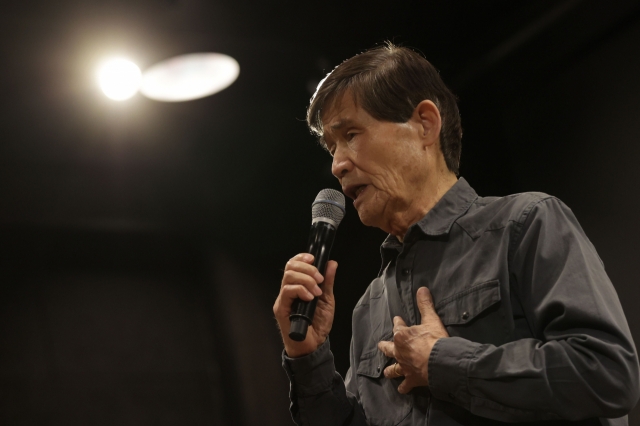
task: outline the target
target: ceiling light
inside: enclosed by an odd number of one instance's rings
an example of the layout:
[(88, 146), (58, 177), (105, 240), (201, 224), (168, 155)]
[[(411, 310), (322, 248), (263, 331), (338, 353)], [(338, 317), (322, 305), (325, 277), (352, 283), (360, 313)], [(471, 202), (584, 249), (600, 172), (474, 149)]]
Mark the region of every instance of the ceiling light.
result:
[(107, 97), (119, 101), (127, 99), (131, 97), (138, 91), (142, 78), (141, 70), (132, 62), (128, 60), (120, 58), (116, 58), (104, 62), (100, 67), (98, 71), (98, 81), (101, 88)]
[(171, 58), (152, 66), (144, 72), (140, 90), (142, 94), (154, 100), (170, 102), (186, 101), (205, 97), (221, 91), (231, 85), (237, 78), (239, 74), (239, 66), (237, 61), (229, 56), (216, 53), (192, 53)]

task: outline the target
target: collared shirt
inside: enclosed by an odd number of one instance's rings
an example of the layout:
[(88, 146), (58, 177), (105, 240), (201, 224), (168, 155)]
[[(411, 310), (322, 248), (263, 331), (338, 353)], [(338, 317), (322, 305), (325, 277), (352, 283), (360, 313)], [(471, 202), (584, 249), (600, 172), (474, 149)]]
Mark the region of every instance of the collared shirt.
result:
[[(627, 425), (626, 415), (638, 401), (640, 380), (637, 353), (620, 303), (601, 261), (570, 209), (555, 197), (540, 193), (526, 193), (503, 197), (479, 197), (462, 177), (421, 220), (409, 228), (402, 244), (392, 235), (381, 245), (382, 268), (354, 309), (349, 371), (344, 381), (335, 370), (328, 341), (308, 356), (292, 359), (283, 354), (283, 364), (291, 381), (291, 412), (296, 423), (307, 425), (403, 425), (464, 426), (525, 422), (530, 425)], [(436, 341), (428, 361), (429, 387), (416, 388), (406, 396), (396, 390), (402, 379), (386, 379), (382, 372), (393, 361), (376, 348), (380, 340), (392, 340), (392, 318), (399, 314), (409, 326), (421, 323), (415, 298), (418, 287), (429, 287), (437, 312), (451, 337)]]

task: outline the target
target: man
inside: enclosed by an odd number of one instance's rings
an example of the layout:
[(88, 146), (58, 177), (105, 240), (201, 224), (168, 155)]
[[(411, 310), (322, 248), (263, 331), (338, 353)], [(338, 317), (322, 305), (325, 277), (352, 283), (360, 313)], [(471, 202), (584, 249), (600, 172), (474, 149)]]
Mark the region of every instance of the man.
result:
[[(332, 170), (366, 226), (376, 226), (390, 234), (381, 247), (383, 267), (353, 310), (350, 369), (344, 381), (335, 371), (328, 338), (334, 314), (333, 286), (338, 264), (330, 262), (324, 277), (313, 267), (311, 254), (299, 254), (288, 261), (274, 310), (284, 342), (283, 364), (291, 382), (291, 410), (295, 423), (307, 425), (489, 425), (527, 421), (531, 425), (627, 425), (627, 414), (639, 399), (639, 371), (636, 351), (616, 293), (596, 252), (568, 207), (556, 198), (538, 192), (502, 197), (479, 197), (463, 178), (458, 179), (461, 131), (456, 101), (435, 70), (420, 54), (388, 44), (343, 61), (320, 85), (308, 109), (308, 123), (333, 157)], [(314, 321), (303, 343), (288, 339), (290, 305), (296, 297), (307, 301), (319, 297)]]

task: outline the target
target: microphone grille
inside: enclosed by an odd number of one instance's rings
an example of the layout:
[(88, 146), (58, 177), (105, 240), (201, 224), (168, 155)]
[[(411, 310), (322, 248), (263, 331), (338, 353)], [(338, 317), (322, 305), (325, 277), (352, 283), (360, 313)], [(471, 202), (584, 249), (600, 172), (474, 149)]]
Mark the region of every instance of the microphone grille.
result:
[(345, 214), (345, 196), (340, 192), (333, 189), (324, 189), (318, 193), (312, 206), (312, 222), (316, 222), (318, 220), (327, 219), (335, 223), (336, 227), (340, 224)]

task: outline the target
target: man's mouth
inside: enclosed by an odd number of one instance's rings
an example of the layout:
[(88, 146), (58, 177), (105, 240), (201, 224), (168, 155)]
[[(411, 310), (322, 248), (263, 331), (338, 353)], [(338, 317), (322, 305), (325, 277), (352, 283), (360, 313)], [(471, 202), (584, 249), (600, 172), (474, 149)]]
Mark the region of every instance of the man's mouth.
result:
[(366, 188), (367, 185), (363, 185), (363, 186), (358, 187), (355, 192), (355, 198), (357, 199), (360, 195)]

